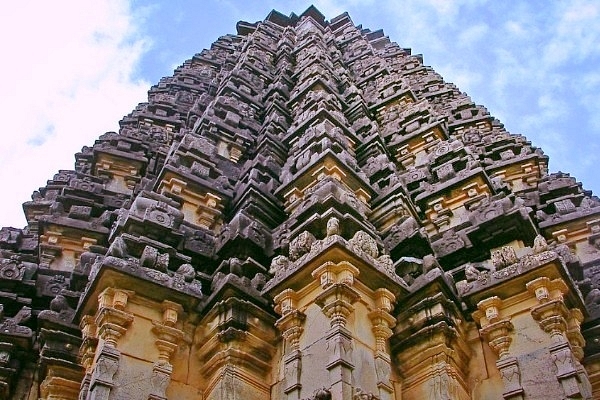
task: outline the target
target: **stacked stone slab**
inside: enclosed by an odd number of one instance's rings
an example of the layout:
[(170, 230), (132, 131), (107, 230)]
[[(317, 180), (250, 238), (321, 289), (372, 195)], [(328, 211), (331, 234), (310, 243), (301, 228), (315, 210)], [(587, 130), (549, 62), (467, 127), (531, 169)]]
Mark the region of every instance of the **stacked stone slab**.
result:
[(600, 201), (566, 173), (548, 173), (546, 156), (522, 136), (509, 133), (498, 120), (406, 49), (389, 40), (382, 32), (356, 27), (346, 13), (328, 21), (312, 6), (300, 15), (271, 12), (263, 22), (237, 24), (237, 35), (225, 35), (151, 88), (147, 99), (121, 121), (119, 133), (109, 132), (75, 155), (75, 170), (60, 171), (24, 205), (27, 227), (0, 229), (0, 398), (81, 399), (478, 399), (599, 398), (600, 390)]

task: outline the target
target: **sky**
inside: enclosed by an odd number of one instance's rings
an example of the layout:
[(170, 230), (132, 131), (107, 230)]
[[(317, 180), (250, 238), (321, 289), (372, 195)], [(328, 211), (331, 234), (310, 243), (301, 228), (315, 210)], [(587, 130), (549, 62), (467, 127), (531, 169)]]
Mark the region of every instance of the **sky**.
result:
[(73, 169), (75, 153), (105, 132), (118, 130), (118, 121), (147, 97), (147, 90), (162, 77), (172, 75), (175, 68), (225, 34), (234, 33), (237, 21), (262, 21), (273, 8), (287, 15), (293, 12), (300, 14), (313, 3), (329, 20), (347, 10), (355, 24), (374, 30), (383, 29), (390, 39), (424, 57), (424, 62), (469, 95), (475, 103), (484, 105), (512, 133), (524, 135), (550, 157), (550, 172), (568, 172), (597, 195), (600, 191), (600, 2), (580, 0), (565, 1), (521, 0), (502, 2), (495, 0), (358, 0), (332, 1), (207, 0), (192, 2), (181, 0), (99, 0), (84, 2), (79, 0), (23, 1), (4, 4), (0, 16), (1, 88), (0, 108), (2, 127), (0, 134), (0, 226), (24, 227), (26, 222), (20, 205), (60, 169)]

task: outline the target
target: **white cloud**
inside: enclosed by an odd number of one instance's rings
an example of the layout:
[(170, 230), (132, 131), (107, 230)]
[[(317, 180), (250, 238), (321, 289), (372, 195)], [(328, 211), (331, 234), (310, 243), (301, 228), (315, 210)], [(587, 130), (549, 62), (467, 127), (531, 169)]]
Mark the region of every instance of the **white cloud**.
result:
[(467, 28), (461, 32), (458, 37), (458, 42), (461, 47), (469, 47), (482, 40), (484, 40), (486, 34), (489, 29), (488, 25), (484, 23), (478, 23)]
[(527, 33), (527, 31), (519, 22), (515, 21), (507, 21), (504, 25), (505, 31), (511, 35), (513, 35), (519, 37), (525, 37)]
[(134, 80), (134, 73), (141, 55), (148, 45), (143, 38), (138, 36), (137, 22), (125, 1), (113, 0), (89, 2), (72, 1), (50, 2), (39, 2), (34, 6), (14, 3), (4, 7), (0, 23), (0, 46), (3, 56), (0, 72), (3, 77), (0, 107), (3, 117), (0, 152), (0, 180), (4, 188), (0, 201), (0, 226), (10, 225), (21, 227), (26, 225), (20, 205), (29, 199), (32, 191), (41, 186), (59, 169), (73, 169), (73, 154), (86, 145), (91, 145), (98, 136), (108, 130), (117, 130), (119, 120), (139, 102), (144, 101), (150, 83)]

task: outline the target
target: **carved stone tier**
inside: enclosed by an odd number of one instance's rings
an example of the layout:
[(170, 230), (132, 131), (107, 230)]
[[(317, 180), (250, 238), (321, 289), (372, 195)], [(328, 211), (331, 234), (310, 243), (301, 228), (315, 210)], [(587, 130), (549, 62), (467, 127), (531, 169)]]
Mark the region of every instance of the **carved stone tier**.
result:
[(139, 181), (140, 177), (139, 173), (146, 161), (146, 158), (131, 158), (129, 155), (125, 157), (120, 157), (113, 154), (99, 153), (96, 157), (96, 166), (94, 172), (96, 175), (104, 177), (108, 180), (107, 189), (119, 193), (131, 194), (135, 186)]
[[(243, 398), (257, 400), (269, 397), (269, 382), (271, 374), (271, 360), (275, 351), (273, 345), (276, 336), (273, 328), (274, 318), (255, 304), (235, 297), (229, 297), (229, 292), (222, 290), (215, 294), (218, 297), (226, 296), (224, 300), (217, 301), (198, 325), (204, 328), (198, 330), (194, 343), (196, 347), (194, 363), (203, 367), (193, 374), (200, 379), (206, 399), (216, 399)], [(288, 389), (292, 391), (293, 382)]]
[(391, 352), (403, 380), (402, 391), (402, 398), (411, 399), (429, 398), (434, 399), (452, 398), (466, 400), (470, 398), (467, 389), (467, 379), (464, 369), (468, 363), (469, 349), (466, 342), (466, 333), (460, 323), (462, 318), (460, 312), (451, 300), (452, 293), (444, 276), (437, 272), (437, 277), (418, 289), (417, 294), (409, 304), (405, 304), (398, 314), (397, 322), (391, 341)]
[[(88, 371), (82, 383), (81, 391), (93, 396), (111, 396), (105, 399), (118, 398), (134, 391), (142, 398), (163, 399), (189, 392), (192, 386), (187, 380), (188, 356), (178, 353), (178, 349), (190, 347), (188, 336), (184, 331), (184, 321), (180, 319), (184, 314), (184, 309), (188, 311), (199, 303), (200, 293), (194, 288), (197, 282), (187, 281), (176, 273), (168, 274), (140, 266), (137, 260), (125, 260), (107, 257), (98, 263), (92, 275), (95, 279), (82, 298), (77, 312), (83, 315), (81, 324), (84, 335), (80, 353)], [(136, 287), (135, 292), (123, 288)]]
[[(466, 283), (468, 290), (459, 289), (468, 305), (477, 300), (477, 311), (473, 313), (473, 317), (480, 327), (479, 333), (498, 357), (495, 362), (498, 373), (497, 378), (495, 372), (484, 380), (489, 385), (496, 378), (504, 384), (503, 397), (507, 399), (520, 399), (541, 390), (556, 397), (568, 396), (576, 391), (571, 387), (578, 386), (577, 393), (584, 398), (591, 398), (587, 377), (579, 379), (577, 362), (572, 353), (567, 334), (569, 328), (575, 345), (579, 348), (582, 339), (576, 332), (579, 326), (576, 312), (570, 313), (569, 306), (575, 310), (581, 308), (581, 299), (573, 289), (573, 284), (561, 259), (553, 252), (546, 250), (545, 242), (536, 239), (533, 252), (526, 248), (509, 251), (501, 249), (492, 251), (491, 263), (496, 271), (476, 273), (472, 268)], [(553, 353), (555, 346), (560, 354), (561, 366), (563, 370), (567, 350), (572, 368), (561, 376), (540, 380), (540, 370), (556, 369), (557, 356)], [(536, 330), (530, 326), (534, 320), (539, 326)], [(528, 332), (526, 336), (518, 333), (524, 331)]]
[(156, 188), (158, 192), (172, 197), (177, 199), (182, 203), (181, 208), (184, 216), (184, 220), (192, 224), (197, 225), (213, 230), (218, 231), (221, 224), (221, 215), (223, 207), (223, 197), (220, 193), (211, 191), (198, 184), (191, 180), (182, 178), (168, 171), (164, 176)]

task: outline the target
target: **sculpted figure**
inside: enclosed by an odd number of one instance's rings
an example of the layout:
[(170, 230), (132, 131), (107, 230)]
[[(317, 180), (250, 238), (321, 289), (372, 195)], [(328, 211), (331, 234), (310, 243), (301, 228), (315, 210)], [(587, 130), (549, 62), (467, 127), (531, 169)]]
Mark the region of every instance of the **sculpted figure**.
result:
[(518, 262), (518, 257), (514, 248), (510, 246), (505, 246), (501, 248), (502, 254), (502, 256), (504, 260), (505, 264), (505, 266), (508, 266)]
[(125, 242), (122, 238), (121, 236), (116, 237), (113, 242), (110, 246), (108, 250), (107, 255), (125, 259), (128, 255), (128, 251), (127, 246)]
[(423, 274), (425, 274), (437, 267), (437, 268), (441, 269), (441, 267), (434, 255), (430, 254), (424, 256), (422, 261), (423, 263)]
[(323, 388), (316, 391), (313, 399), (316, 400), (331, 400), (332, 398), (331, 392), (328, 390)]
[(377, 244), (373, 238), (364, 231), (357, 231), (351, 240), (349, 241), (352, 246), (366, 253), (372, 257), (376, 258), (379, 252), (378, 249)]
[(288, 269), (290, 262), (288, 258), (284, 256), (280, 255), (272, 259), (271, 266), (270, 265), (269, 273), (276, 275), (280, 274), (284, 272)]
[(585, 298), (585, 303), (587, 307), (594, 305), (600, 305), (600, 289), (596, 288), (594, 288), (589, 292)]
[(543, 236), (538, 234), (534, 240), (533, 249), (534, 253), (537, 254), (548, 250), (548, 245), (544, 237)]
[(468, 283), (469, 282), (476, 281), (480, 275), (480, 271), (475, 268), (471, 263), (470, 263), (466, 265), (465, 270), (465, 275)]
[(186, 264), (182, 264), (177, 270), (176, 273), (183, 276), (184, 280), (187, 282), (191, 282), (195, 277), (195, 271), (192, 265), (188, 263), (184, 263)]
[(328, 220), (327, 225), (327, 236), (338, 235), (339, 235), (340, 231), (339, 223), (339, 219), (335, 217), (332, 217)]
[(290, 246), (289, 255), (291, 260), (295, 260), (299, 258), (303, 255), (309, 252), (312, 244), (317, 240), (311, 233), (307, 231), (303, 231), (295, 239), (290, 242)]

